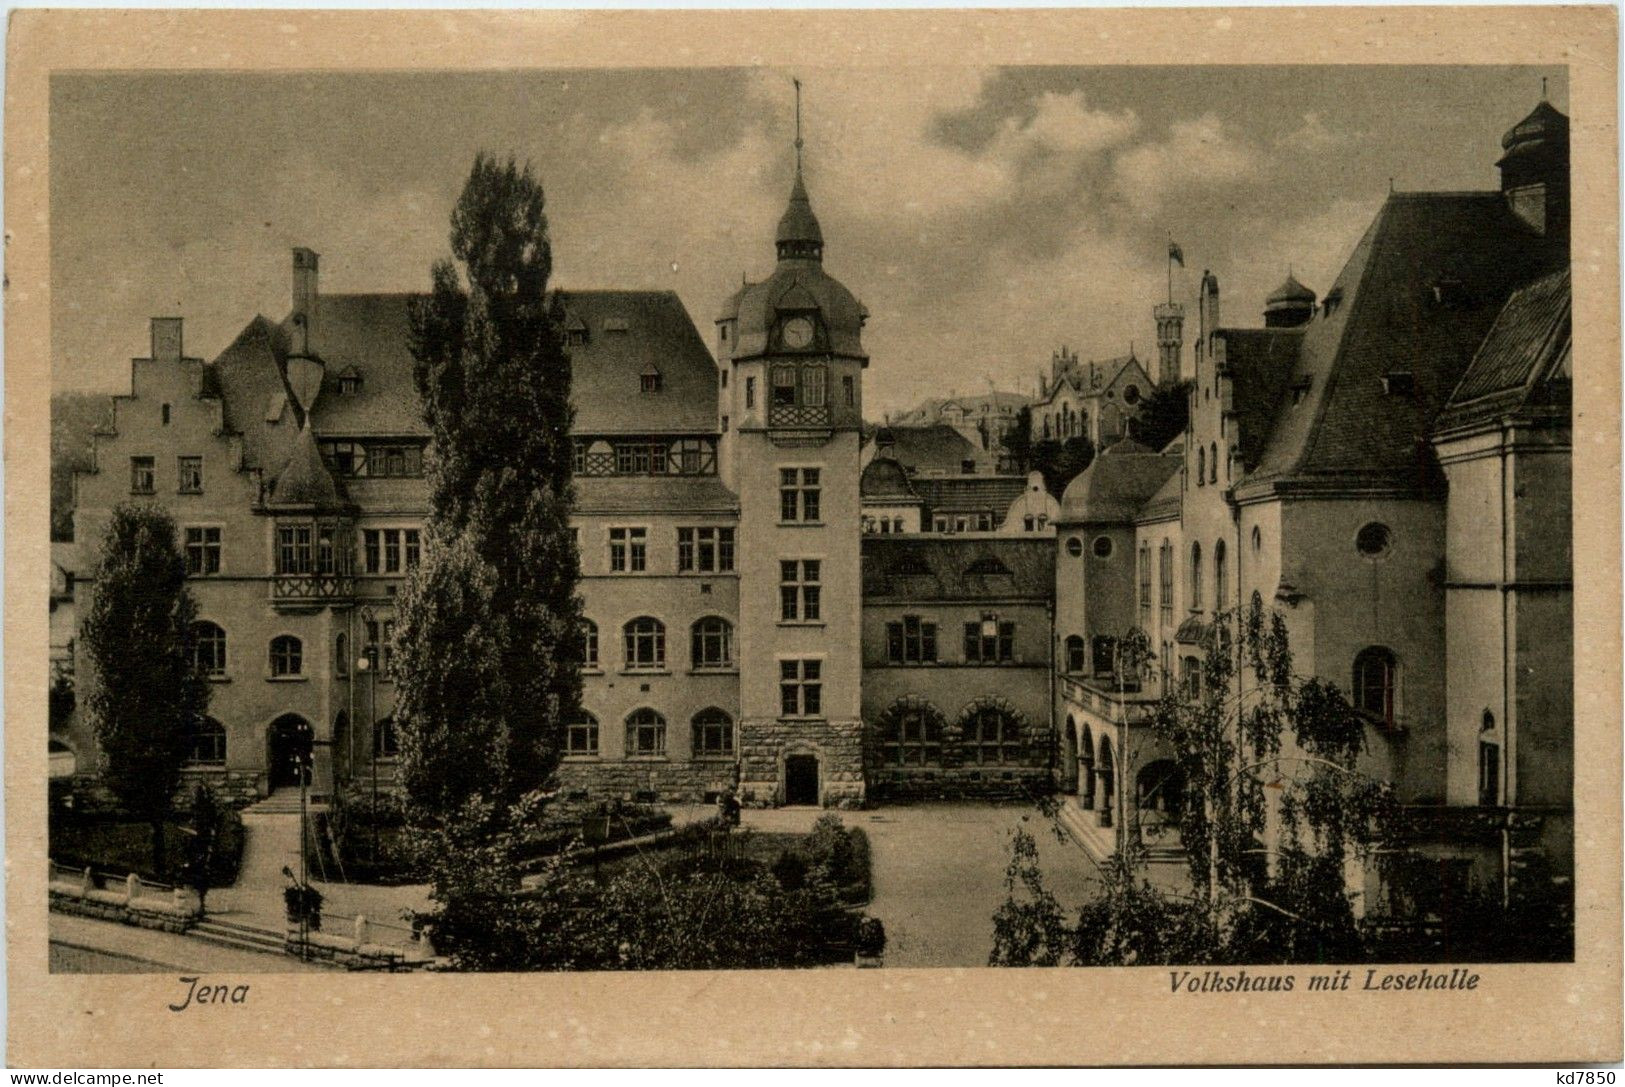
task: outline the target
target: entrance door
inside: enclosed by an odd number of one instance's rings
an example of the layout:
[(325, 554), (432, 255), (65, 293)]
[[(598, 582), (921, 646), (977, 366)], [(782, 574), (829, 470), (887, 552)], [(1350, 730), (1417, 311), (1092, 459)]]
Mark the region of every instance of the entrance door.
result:
[(803, 754), (788, 756), (785, 761), (785, 801), (788, 806), (816, 806), (819, 802), (819, 775), (817, 758), (812, 755)]
[(313, 731), (308, 723), (296, 715), (289, 714), (278, 719), (270, 726), (267, 742), (267, 768), (269, 789), (273, 791), (282, 787), (297, 787), (299, 783), (299, 767), (309, 763), (313, 747)]

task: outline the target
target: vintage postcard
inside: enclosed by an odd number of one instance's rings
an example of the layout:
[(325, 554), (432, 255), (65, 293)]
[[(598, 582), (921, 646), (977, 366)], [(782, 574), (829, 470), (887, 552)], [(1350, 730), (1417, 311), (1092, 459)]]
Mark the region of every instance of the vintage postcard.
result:
[(1620, 1059), (1619, 265), (1616, 14), (1604, 8), (659, 13), (21, 12), (10, 21), (6, 99), (6, 764), (9, 1059), (14, 1065), (948, 1065), (1591, 1061)]

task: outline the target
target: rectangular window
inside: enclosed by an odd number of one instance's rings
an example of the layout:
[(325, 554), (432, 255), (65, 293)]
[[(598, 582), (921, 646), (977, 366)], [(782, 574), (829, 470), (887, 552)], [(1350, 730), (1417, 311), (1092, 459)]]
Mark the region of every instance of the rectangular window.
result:
[(314, 573), (313, 548), (313, 525), (278, 525), (277, 573), (302, 575)]
[(821, 714), (821, 661), (817, 659), (789, 659), (780, 661), (781, 681), (781, 715), (787, 717), (815, 717)]
[(330, 440), (320, 443), (321, 454), (331, 470), (343, 477), (366, 478), (420, 478), (423, 474), (423, 460), (424, 442), (412, 440), (391, 439), (379, 441)]
[(979, 622), (964, 623), (964, 646), (966, 663), (982, 664), (1010, 663), (1013, 659), (1014, 622), (985, 619)]
[(792, 407), (796, 405), (796, 373), (794, 367), (786, 366), (774, 367), (772, 374), (772, 393), (771, 406), (776, 408), (783, 407)]
[(734, 563), (734, 530), (730, 528), (678, 528), (678, 572), (712, 573), (733, 571)]
[(404, 549), (404, 564), (407, 569), (415, 567), (420, 559), (420, 529), (404, 529), (403, 533)]
[(747, 377), (745, 387), (745, 408), (749, 410), (754, 408), (756, 379), (753, 377)]
[(582, 757), (587, 756), (595, 756), (599, 754), (599, 728), (597, 720), (586, 714), (573, 720), (567, 727), (566, 738), (566, 755)]
[(853, 377), (849, 375), (845, 375), (842, 379), (845, 406), (850, 407), (855, 407), (855, 382)]
[(377, 573), (380, 568), (380, 534), (377, 529), (363, 530), (364, 557), (363, 555), (364, 570), (368, 573)]
[(1159, 551), (1159, 596), (1161, 618), (1164, 623), (1171, 623), (1173, 610), (1173, 571), (1172, 548), (1166, 542)]
[(185, 531), (185, 545), (187, 572), (189, 576), (205, 576), (219, 573), (221, 568), (221, 529), (217, 527), (187, 527)]
[(825, 367), (817, 365), (803, 367), (801, 372), (802, 384), (802, 403), (809, 407), (825, 407), (827, 402), (827, 371)]
[(612, 572), (644, 572), (646, 568), (647, 529), (640, 527), (610, 528), (610, 568)]
[(394, 620), (367, 620), (364, 625), (366, 644), (364, 648), (365, 656), (369, 661), (374, 662), (380, 673), (379, 678), (387, 678), (393, 657), (392, 641), (393, 641)]
[(152, 494), (155, 490), (155, 461), (153, 457), (147, 456), (130, 457), (131, 477), (131, 494)]
[(821, 473), (819, 468), (780, 468), (780, 478), (781, 522), (819, 522), (821, 514)]
[(181, 456), (177, 458), (178, 482), (178, 492), (185, 494), (200, 494), (203, 490), (203, 458), (199, 456)]
[(399, 573), (401, 569), (401, 534), (399, 529), (386, 529), (382, 531), (383, 541), (383, 573)]
[(821, 618), (821, 562), (817, 560), (781, 560), (781, 622), (818, 622)]
[(1494, 742), (1481, 741), (1479, 745), (1479, 805), (1489, 807), (1498, 806), (1500, 802), (1500, 788), (1499, 779), (1500, 771), (1499, 746)]
[(887, 624), (888, 661), (893, 664), (937, 664), (937, 624), (923, 621), (919, 616), (905, 616), (902, 621)]

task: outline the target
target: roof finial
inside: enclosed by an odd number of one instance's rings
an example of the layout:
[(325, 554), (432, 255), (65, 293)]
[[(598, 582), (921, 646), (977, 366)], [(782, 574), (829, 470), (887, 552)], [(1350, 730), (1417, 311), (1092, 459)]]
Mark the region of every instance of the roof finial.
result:
[(794, 144), (796, 155), (796, 167), (798, 176), (802, 171), (802, 150), (803, 146), (801, 112), (801, 85), (798, 79), (793, 79), (796, 103), (796, 136)]
[(1547, 77), (1541, 77), (1541, 101), (1544, 102), (1548, 100)]

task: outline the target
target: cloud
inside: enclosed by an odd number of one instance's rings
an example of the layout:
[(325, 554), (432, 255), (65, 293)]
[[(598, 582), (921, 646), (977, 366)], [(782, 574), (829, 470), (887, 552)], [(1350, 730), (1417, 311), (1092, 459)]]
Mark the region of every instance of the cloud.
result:
[(1146, 142), (1117, 154), (1113, 163), (1117, 196), (1142, 216), (1158, 210), (1170, 196), (1182, 190), (1208, 189), (1258, 180), (1265, 175), (1265, 153), (1240, 136), (1228, 132), (1218, 116), (1208, 113), (1194, 119), (1172, 122), (1165, 139)]
[(1294, 130), (1278, 138), (1276, 145), (1283, 148), (1311, 152), (1322, 151), (1349, 141), (1357, 134), (1335, 132), (1327, 127), (1320, 112), (1310, 111), (1303, 114), (1300, 125)]

